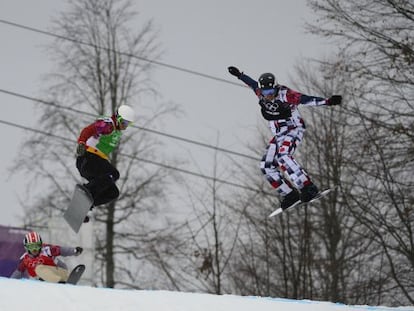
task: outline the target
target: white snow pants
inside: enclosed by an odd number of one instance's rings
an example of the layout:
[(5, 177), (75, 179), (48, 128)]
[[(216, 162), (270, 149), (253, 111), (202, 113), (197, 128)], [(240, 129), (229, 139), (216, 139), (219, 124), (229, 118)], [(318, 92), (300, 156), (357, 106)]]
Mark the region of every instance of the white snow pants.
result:
[(272, 186), (274, 188), (283, 196), (290, 192), (294, 188), (301, 189), (306, 185), (310, 183), (310, 178), (303, 168), (297, 163), (293, 156), (296, 149), (302, 140), (304, 132), (304, 128), (300, 127), (296, 127), (290, 128), (286, 127), (279, 132), (272, 138), (267, 147), (260, 164), (261, 171)]

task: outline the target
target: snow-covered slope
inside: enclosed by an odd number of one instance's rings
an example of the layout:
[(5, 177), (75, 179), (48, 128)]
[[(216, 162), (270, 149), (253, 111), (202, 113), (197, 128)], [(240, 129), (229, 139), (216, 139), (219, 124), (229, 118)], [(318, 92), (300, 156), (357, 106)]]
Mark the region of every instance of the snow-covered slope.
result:
[(395, 308), (360, 306), (348, 306), (325, 302), (299, 301), (283, 299), (256, 297), (243, 297), (228, 295), (223, 296), (204, 294), (162, 291), (134, 290), (121, 290), (57, 284), (26, 280), (14, 280), (0, 277), (0, 310), (15, 311), (29, 310), (34, 311), (56, 310), (63, 311), (105, 311), (109, 310), (120, 311), (229, 311), (280, 311), (284, 310), (295, 311), (311, 311), (315, 310), (322, 311), (380, 310), (384, 311), (397, 310), (414, 310), (414, 308), (408, 307)]

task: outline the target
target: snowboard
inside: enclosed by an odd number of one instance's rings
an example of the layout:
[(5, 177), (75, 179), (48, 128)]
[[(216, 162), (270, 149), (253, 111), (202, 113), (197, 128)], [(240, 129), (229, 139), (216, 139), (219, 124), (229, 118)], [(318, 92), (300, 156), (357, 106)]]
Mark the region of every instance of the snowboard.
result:
[(286, 209), (279, 208), (272, 212), (268, 217), (270, 218), (277, 215), (287, 211), (296, 207), (299, 207), (306, 204), (310, 204), (316, 201), (330, 193), (332, 190), (333, 189), (329, 188), (318, 192), (318, 193), (313, 199), (308, 202), (306, 202), (298, 201)]
[(69, 275), (68, 280), (67, 278), (66, 284), (71, 284), (76, 285), (80, 279), (85, 270), (85, 265), (81, 264), (79, 265), (78, 265), (73, 269)]
[(88, 212), (93, 205), (93, 199), (91, 195), (85, 187), (79, 184), (78, 183), (75, 187), (71, 201), (67, 209), (64, 214), (64, 218), (66, 221), (75, 232), (78, 233), (80, 228), (86, 217)]

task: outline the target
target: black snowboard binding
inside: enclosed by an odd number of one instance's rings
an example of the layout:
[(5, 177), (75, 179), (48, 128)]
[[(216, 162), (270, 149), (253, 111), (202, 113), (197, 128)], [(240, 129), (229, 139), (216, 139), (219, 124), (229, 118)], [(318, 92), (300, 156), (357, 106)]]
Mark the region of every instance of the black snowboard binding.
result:
[(294, 188), (291, 192), (284, 197), (281, 203), (281, 208), (284, 210), (288, 208), (296, 203), (301, 200), (300, 196), (297, 190), (295, 189)]

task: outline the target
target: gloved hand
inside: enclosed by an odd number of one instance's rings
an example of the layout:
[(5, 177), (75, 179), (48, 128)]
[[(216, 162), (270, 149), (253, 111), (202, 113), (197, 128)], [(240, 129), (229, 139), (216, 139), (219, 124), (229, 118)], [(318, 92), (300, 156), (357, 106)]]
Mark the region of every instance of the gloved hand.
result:
[(76, 256), (80, 255), (83, 251), (83, 248), (78, 246), (78, 248), (77, 246), (74, 250), (74, 252)]
[(237, 67), (231, 66), (227, 68), (229, 69), (228, 70), (230, 74), (237, 77), (238, 78), (240, 78), (241, 74), (241, 73)]
[(86, 153), (86, 145), (83, 143), (79, 143), (77, 147), (76, 152), (77, 156), (84, 156)]
[(340, 95), (334, 95), (329, 98), (328, 97), (327, 104), (330, 105), (340, 105), (342, 102), (342, 96)]

